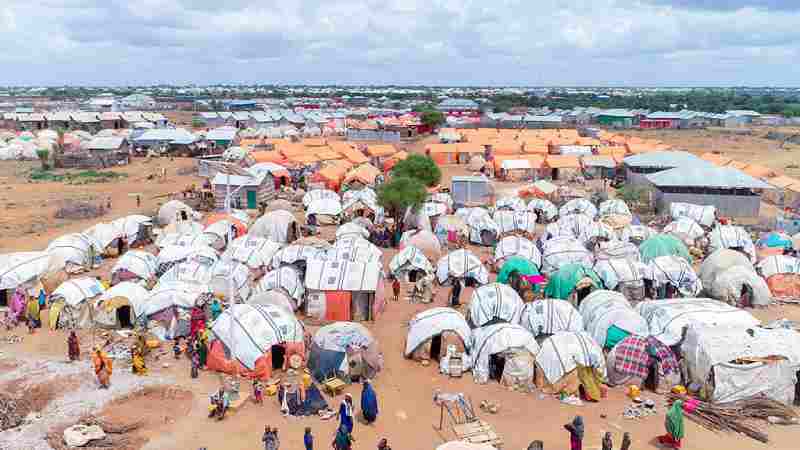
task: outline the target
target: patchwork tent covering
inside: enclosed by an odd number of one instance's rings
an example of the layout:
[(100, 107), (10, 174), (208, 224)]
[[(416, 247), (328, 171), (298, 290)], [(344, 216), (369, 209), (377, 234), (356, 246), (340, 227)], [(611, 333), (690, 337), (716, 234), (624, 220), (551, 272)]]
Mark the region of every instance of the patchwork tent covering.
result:
[(461, 313), (454, 309), (445, 307), (435, 307), (421, 312), (414, 316), (409, 323), (409, 329), (406, 341), (404, 353), (404, 357), (410, 357), (416, 349), (435, 336), (448, 332), (454, 333), (460, 337), (468, 354), (470, 344), (472, 340), (472, 331), (464, 317)]
[(628, 225), (621, 229), (618, 234), (619, 240), (626, 242), (642, 242), (657, 234), (657, 231), (645, 225)]
[(522, 211), (526, 210), (527, 206), (524, 201), (520, 198), (515, 196), (500, 197), (495, 203), (495, 208), (498, 210), (504, 209), (512, 211)]
[[(160, 207), (157, 215), (158, 223), (162, 226), (166, 226), (176, 221), (183, 220), (196, 220), (200, 218), (199, 212), (198, 214), (190, 207), (184, 203), (178, 200), (170, 200)], [(185, 214), (186, 219), (181, 218)]]
[[(737, 265), (729, 268), (718, 275), (712, 283), (710, 287), (707, 288), (713, 297), (724, 302), (742, 307), (749, 306), (766, 306), (772, 303), (773, 299), (767, 282), (752, 269), (741, 265)], [(741, 305), (739, 300), (746, 285), (752, 293), (751, 300), (752, 304), (746, 305)]]
[(676, 288), (685, 297), (695, 297), (700, 294), (703, 287), (702, 283), (692, 267), (685, 259), (674, 255), (655, 257), (648, 264), (644, 273), (645, 278), (653, 281), (656, 286), (670, 285)]
[(489, 376), (489, 360), (491, 355), (502, 353), (514, 349), (523, 349), (535, 357), (539, 352), (540, 348), (532, 334), (522, 326), (514, 324), (502, 323), (487, 326), (473, 330), (470, 360), (474, 381), (481, 384), (488, 382)]
[(49, 252), (19, 252), (0, 255), (0, 289), (13, 289), (19, 286), (33, 281), (45, 275), (56, 268), (51, 267), (51, 258)]
[(308, 292), (307, 297), (307, 314), (320, 319), (335, 320), (373, 320), (381, 314), (385, 308), (382, 268), (381, 264), (333, 260), (310, 260), (305, 275), (305, 285)]
[(591, 284), (594, 289), (598, 289), (603, 286), (602, 282), (598, 276), (590, 266), (572, 263), (561, 266), (556, 272), (551, 274), (550, 278), (544, 292), (546, 297), (561, 299), (568, 299), (581, 282), (587, 279), (590, 280)]
[(162, 249), (168, 246), (181, 246), (186, 247), (205, 246), (210, 247), (215, 244), (218, 238), (213, 235), (201, 232), (197, 233), (193, 232), (187, 233), (180, 233), (160, 234), (156, 242), (157, 246)]
[(477, 244), (489, 245), (493, 242), (485, 242), (484, 238), (484, 234), (489, 233), (489, 239), (496, 239), (500, 233), (500, 227), (491, 217), (484, 208), (462, 208), (456, 211), (456, 215), (462, 219), (466, 225), (469, 233), (470, 242)]
[(247, 266), (239, 262), (220, 260), (211, 267), (211, 278), (210, 285), (216, 295), (229, 300), (232, 292), (234, 301), (239, 300), (245, 300), (251, 296), (250, 272)]
[(677, 344), (681, 341), (684, 327), (701, 325), (714, 326), (734, 326), (751, 327), (756, 326), (761, 322), (746, 311), (729, 305), (719, 301), (707, 298), (655, 300), (642, 302), (637, 305), (635, 309), (647, 322), (651, 334), (667, 346), (672, 346)]
[(622, 294), (614, 291), (598, 290), (590, 294), (584, 299), (579, 308), (582, 317), (587, 331), (600, 346), (611, 348), (617, 344), (620, 337), (618, 334), (609, 332), (613, 327), (626, 333), (644, 336), (650, 335), (647, 322), (634, 310)]
[(592, 219), (597, 216), (598, 210), (590, 201), (584, 198), (578, 198), (567, 201), (559, 210), (559, 216), (562, 217), (572, 214), (584, 214), (590, 216)]
[(520, 324), (531, 332), (534, 336), (547, 335), (553, 334), (564, 331), (584, 331), (584, 325), (583, 319), (576, 308), (568, 302), (558, 299), (542, 299), (524, 305), (520, 318)]
[(59, 237), (49, 243), (46, 251), (51, 257), (51, 267), (65, 268), (69, 273), (90, 267), (94, 262), (94, 258), (102, 253), (103, 247), (92, 237), (83, 233), (74, 233)]
[(413, 270), (418, 270), (428, 274), (433, 274), (435, 270), (426, 256), (418, 248), (411, 246), (406, 246), (392, 258), (389, 264), (389, 270), (392, 275), (396, 277), (404, 276), (402, 275)]
[(611, 199), (600, 203), (598, 210), (598, 215), (601, 217), (612, 215), (621, 215), (630, 216), (632, 215), (627, 205), (623, 200), (619, 199)]
[(298, 309), (298, 305), (285, 291), (276, 289), (266, 291), (253, 294), (244, 302), (248, 304), (275, 305), (283, 308), (292, 313)]
[(616, 258), (612, 259), (606, 259), (598, 260), (593, 268), (607, 289), (616, 290), (620, 285), (625, 283), (642, 284), (647, 268), (647, 266), (637, 260), (633, 260), (625, 258)]
[(283, 290), (294, 300), (297, 307), (302, 304), (305, 292), (305, 288), (299, 270), (294, 267), (286, 265), (268, 272), (262, 277), (261, 277), (251, 293), (256, 294), (272, 290)]
[(693, 241), (705, 235), (705, 230), (695, 221), (687, 217), (679, 217), (679, 218), (671, 222), (664, 227), (663, 232), (674, 235), (683, 240), (687, 239)]
[(185, 261), (174, 265), (159, 277), (159, 284), (164, 283), (182, 282), (191, 284), (206, 285), (211, 284), (212, 274), (212, 266), (199, 263), (195, 261)]
[(712, 252), (723, 248), (736, 249), (740, 249), (746, 253), (752, 262), (756, 262), (756, 250), (750, 235), (744, 228), (738, 226), (728, 225), (717, 225), (710, 233), (709, 239), (710, 239), (709, 247)]
[(347, 261), (369, 263), (377, 263), (380, 265), (383, 255), (382, 250), (367, 240), (359, 236), (349, 235), (337, 239), (332, 249), (327, 252), (326, 259), (337, 261)]
[(655, 369), (657, 375), (654, 379), (656, 393), (662, 393), (669, 390), (681, 381), (680, 367), (677, 358), (670, 348), (666, 346), (655, 338), (635, 335), (631, 335), (626, 337), (610, 350), (607, 357), (608, 383), (613, 386), (634, 385), (642, 385), (646, 383), (651, 369)]
[(338, 193), (334, 191), (326, 189), (315, 189), (307, 192), (303, 197), (302, 202), (304, 207), (307, 208), (313, 203), (322, 201), (323, 202), (333, 202), (337, 203), (341, 206), (341, 199)]
[(122, 229), (116, 227), (109, 223), (102, 223), (102, 222), (94, 225), (83, 232), (83, 234), (89, 236), (97, 243), (100, 248), (104, 251), (113, 243), (119, 239), (122, 239), (125, 235)]
[(273, 269), (289, 264), (306, 263), (310, 260), (320, 259), (322, 260), (326, 259), (327, 249), (317, 246), (297, 244), (293, 244), (282, 248), (273, 255), (271, 265)]
[[(255, 222), (248, 233), (257, 237), (262, 237), (280, 243), (285, 243), (289, 242), (292, 226), (296, 226), (296, 219), (289, 211), (283, 210), (275, 210), (266, 213)], [(294, 238), (298, 237), (295, 234)]]
[(105, 292), (105, 288), (96, 278), (82, 277), (68, 280), (64, 282), (49, 295), (52, 305), (49, 311), (49, 319), (51, 328), (61, 328), (68, 329), (90, 327), (92, 322), (91, 311), (92, 306), (89, 301)]
[(536, 364), (542, 371), (548, 383), (555, 384), (565, 375), (574, 370), (579, 366), (595, 368), (600, 373), (602, 378), (606, 378), (606, 370), (605, 359), (601, 347), (594, 341), (590, 335), (582, 331), (567, 331), (553, 334), (543, 342), (536, 358)]
[(558, 216), (558, 209), (553, 203), (548, 200), (544, 199), (534, 198), (528, 203), (527, 210), (533, 212), (537, 214), (537, 216), (542, 217), (548, 221), (552, 221), (554, 219)]
[(122, 235), (127, 240), (128, 244), (132, 244), (138, 241), (143, 237), (142, 233), (144, 228), (152, 227), (153, 223), (152, 218), (147, 216), (134, 214), (122, 217), (112, 221), (111, 224), (114, 228), (120, 230)]
[(523, 302), (515, 290), (506, 284), (496, 283), (492, 283), (480, 287), (474, 290), (468, 307), (469, 313), (469, 321), (476, 327), (480, 327), (494, 321), (503, 321), (509, 323), (518, 323), (523, 307)]
[(344, 237), (349, 237), (353, 236), (358, 237), (365, 239), (369, 239), (370, 233), (368, 229), (356, 223), (352, 222), (348, 222), (336, 228), (335, 236), (337, 240)]
[(266, 239), (249, 235), (245, 235), (236, 239), (228, 245), (223, 255), (224, 260), (236, 261), (244, 264), (250, 268), (255, 269), (269, 267), (275, 254), (283, 247), (283, 245)]
[(94, 322), (101, 326), (111, 328), (120, 326), (116, 312), (119, 307), (126, 306), (130, 307), (132, 320), (141, 315), (144, 310), (145, 304), (150, 294), (148, 290), (138, 283), (130, 282), (122, 282), (112, 287), (104, 292), (93, 301), (94, 314), (93, 315)]
[(478, 257), (468, 250), (464, 249), (460, 249), (449, 253), (438, 261), (436, 272), (438, 282), (444, 285), (451, 281), (451, 279), (472, 278), (480, 284), (486, 284), (489, 280), (488, 271), (483, 265)]
[(592, 267), (594, 263), (593, 255), (576, 239), (568, 237), (559, 237), (544, 241), (542, 256), (542, 272), (548, 274), (554, 273), (565, 265), (576, 264)]
[(158, 240), (162, 238), (166, 235), (175, 234), (181, 235), (184, 234), (201, 234), (205, 226), (199, 222), (190, 220), (180, 221), (176, 221), (160, 229), (160, 235), (156, 242), (158, 246)]
[(584, 242), (588, 241), (588, 236), (592, 234), (592, 229), (594, 226), (594, 220), (591, 216), (584, 214), (577, 213), (564, 216), (560, 216), (556, 222), (550, 224), (546, 227), (546, 231), (553, 236), (567, 236), (575, 238), (579, 238)]
[(682, 217), (686, 217), (696, 222), (701, 225), (708, 227), (712, 226), (716, 220), (716, 208), (713, 206), (706, 206), (687, 203), (673, 202), (670, 205), (670, 214), (672, 218), (676, 220)]
[(441, 203), (446, 205), (449, 209), (453, 207), (453, 201), (452, 196), (448, 193), (441, 192), (437, 192), (430, 195), (428, 201)]
[[(539, 270), (530, 260), (517, 256), (513, 256), (505, 259), (501, 267), (495, 280), (499, 283), (509, 284), (514, 273), (521, 276), (526, 276), (539, 275)], [(539, 288), (534, 286), (534, 290), (538, 292)]]
[(783, 274), (800, 274), (800, 259), (791, 256), (783, 255), (773, 255), (761, 260), (756, 266), (761, 275), (768, 279), (774, 275)]
[(648, 263), (653, 259), (660, 256), (676, 255), (685, 259), (691, 263), (692, 260), (684, 243), (674, 236), (666, 234), (657, 234), (642, 242), (639, 247), (641, 258), (644, 263)]
[(155, 276), (158, 265), (158, 260), (156, 256), (148, 252), (139, 250), (131, 250), (124, 253), (117, 261), (111, 271), (112, 278), (122, 271), (126, 271), (144, 280), (149, 280)]
[(377, 203), (377, 195), (372, 189), (367, 188), (356, 191), (346, 191), (343, 195), (342, 205), (343, 214), (352, 215), (358, 210), (366, 210), (370, 212), (374, 215), (375, 223), (379, 224), (383, 222), (385, 213), (383, 208)]
[(216, 251), (210, 247), (206, 246), (199, 246), (193, 247), (187, 246), (171, 245), (161, 249), (156, 258), (159, 266), (165, 264), (179, 262), (184, 260), (197, 262), (209, 266), (213, 265), (218, 259), (218, 255)]
[(349, 375), (351, 363), (356, 366), (362, 366), (365, 370), (364, 375), (370, 379), (383, 369), (383, 358), (378, 343), (368, 329), (362, 325), (354, 322), (340, 321), (322, 327), (313, 335), (308, 364), (315, 379), (321, 381), (333, 375)]
[(95, 278), (85, 277), (68, 280), (63, 283), (51, 293), (50, 297), (52, 301), (64, 301), (69, 306), (75, 306), (87, 300), (98, 296), (105, 292), (105, 287)]
[(532, 236), (535, 232), (537, 218), (535, 213), (523, 210), (512, 211), (508, 210), (497, 210), (491, 218), (499, 226), (499, 233), (508, 233), (517, 231), (530, 233)]
[(528, 260), (538, 268), (542, 266), (542, 256), (540, 250), (534, 243), (527, 239), (519, 236), (506, 236), (501, 239), (495, 248), (494, 254), (495, 264), (501, 265), (504, 260), (511, 257), (517, 256)]

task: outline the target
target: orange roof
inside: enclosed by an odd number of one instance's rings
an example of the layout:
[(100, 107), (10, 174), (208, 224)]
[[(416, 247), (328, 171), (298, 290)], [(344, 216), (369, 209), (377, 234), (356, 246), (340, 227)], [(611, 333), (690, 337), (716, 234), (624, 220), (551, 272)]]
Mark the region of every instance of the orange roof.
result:
[(285, 143), (275, 148), (288, 157), (298, 155), (302, 155), (307, 153), (311, 153), (306, 147), (301, 144), (295, 143)]
[(382, 174), (378, 168), (368, 163), (364, 163), (350, 170), (346, 175), (344, 179), (344, 183), (348, 183), (352, 181), (358, 181), (364, 184), (369, 185), (374, 184), (376, 177)]
[(368, 162), (368, 160), (364, 154), (360, 151), (351, 147), (350, 148), (344, 147), (339, 148), (335, 148), (335, 150), (342, 154), (344, 157), (346, 159), (352, 163), (356, 164), (360, 164)]
[(770, 178), (766, 181), (770, 184), (776, 187), (781, 188), (787, 188), (792, 185), (800, 185), (800, 180), (795, 179), (787, 176), (779, 176)]
[(543, 141), (527, 141), (524, 143), (523, 152), (530, 154), (547, 154), (549, 151), (549, 147), (547, 143)]
[(318, 147), (325, 146), (327, 145), (327, 141), (323, 138), (307, 138), (302, 141), (303, 145), (307, 147)]
[(581, 157), (581, 161), (586, 165), (590, 167), (592, 162), (605, 162), (610, 159), (615, 165), (619, 165), (621, 161), (616, 158), (612, 155), (587, 155)]
[(348, 169), (346, 166), (337, 164), (329, 164), (318, 171), (317, 174), (327, 180), (338, 182), (343, 179)]
[(316, 156), (308, 154), (303, 154), (299, 155), (293, 155), (287, 158), (289, 161), (302, 164), (308, 165), (316, 163), (320, 161)]
[(367, 146), (367, 155), (374, 157), (381, 157), (390, 156), (397, 152), (397, 149), (393, 145), (385, 144), (371, 144)]
[(320, 147), (314, 150), (313, 155), (322, 161), (335, 160), (343, 159), (344, 157), (342, 154), (326, 147)]
[(274, 162), (278, 163), (285, 160), (285, 158), (280, 152), (276, 151), (258, 151), (254, 152), (249, 153), (254, 159), (257, 163), (266, 162)]
[(558, 169), (577, 169), (581, 167), (580, 159), (576, 156), (568, 155), (547, 155), (546, 160), (547, 166), (551, 168)]
[(728, 164), (732, 159), (719, 154), (708, 152), (701, 155), (700, 158), (713, 164), (719, 166), (723, 166)]
[(516, 154), (520, 153), (521, 149), (521, 143), (514, 141), (503, 141), (492, 144), (493, 153), (498, 154)]
[(596, 152), (600, 155), (609, 155), (615, 157), (619, 156), (624, 157), (627, 153), (627, 148), (619, 146), (611, 146), (607, 147), (599, 147)]
[(261, 140), (257, 138), (247, 138), (245, 139), (241, 139), (239, 143), (240, 148), (241, 147), (246, 147), (255, 146), (261, 144)]
[(735, 160), (730, 160), (730, 161), (727, 165), (727, 166), (735, 168), (741, 170), (745, 169), (748, 165), (747, 163), (743, 163)]
[(426, 146), (426, 151), (430, 153), (457, 153), (457, 144), (430, 144)]

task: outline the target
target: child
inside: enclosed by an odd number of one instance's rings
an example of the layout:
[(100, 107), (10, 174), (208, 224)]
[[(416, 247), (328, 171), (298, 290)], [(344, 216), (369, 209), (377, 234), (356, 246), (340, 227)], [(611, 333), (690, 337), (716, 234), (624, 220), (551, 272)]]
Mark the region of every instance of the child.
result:
[(257, 404), (263, 404), (263, 386), (260, 380), (255, 379), (253, 382), (253, 386), (254, 402)]
[(394, 297), (394, 301), (397, 302), (399, 301), (400, 291), (401, 286), (398, 277), (394, 277), (392, 281), (392, 286)]
[(181, 338), (177, 337), (174, 344), (173, 348), (174, 358), (179, 361), (182, 352), (181, 350), (180, 339)]

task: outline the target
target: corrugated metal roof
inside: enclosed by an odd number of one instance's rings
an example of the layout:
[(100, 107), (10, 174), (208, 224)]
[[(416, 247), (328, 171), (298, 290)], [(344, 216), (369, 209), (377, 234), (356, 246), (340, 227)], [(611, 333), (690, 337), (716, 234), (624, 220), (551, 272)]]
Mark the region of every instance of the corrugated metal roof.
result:
[(196, 138), (193, 134), (181, 128), (172, 129), (168, 128), (163, 129), (153, 129), (145, 131), (142, 135), (135, 139), (136, 142), (148, 142), (152, 141), (159, 142), (165, 142), (177, 144), (189, 144), (195, 142)]
[(693, 164), (692, 166), (679, 167), (648, 175), (647, 179), (655, 185), (665, 187), (701, 187), (734, 189), (735, 188), (760, 189), (771, 189), (771, 186), (736, 169), (729, 167), (721, 167), (711, 166), (701, 167)]
[(221, 140), (232, 141), (236, 136), (238, 129), (231, 127), (220, 127), (211, 130), (207, 132), (206, 139), (209, 140)]
[(670, 168), (697, 165), (704, 167), (713, 166), (706, 161), (690, 153), (681, 151), (655, 151), (631, 156), (625, 158), (624, 163), (629, 166), (636, 167)]
[(125, 138), (121, 137), (113, 136), (108, 137), (95, 137), (91, 140), (87, 146), (88, 150), (116, 150), (120, 148), (125, 141)]

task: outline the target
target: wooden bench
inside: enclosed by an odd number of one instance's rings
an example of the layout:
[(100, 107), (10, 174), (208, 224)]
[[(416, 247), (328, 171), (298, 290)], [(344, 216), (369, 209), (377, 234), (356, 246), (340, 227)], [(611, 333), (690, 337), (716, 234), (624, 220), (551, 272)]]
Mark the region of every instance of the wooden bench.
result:
[(326, 379), (322, 382), (323, 390), (327, 393), (332, 397), (335, 397), (341, 394), (346, 384), (342, 379), (334, 377)]
[(501, 448), (503, 444), (502, 440), (496, 433), (491, 425), (481, 420), (477, 420), (462, 424), (454, 425), (453, 429), (458, 439), (464, 441), (477, 444), (486, 444), (491, 445), (497, 448)]

